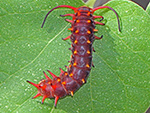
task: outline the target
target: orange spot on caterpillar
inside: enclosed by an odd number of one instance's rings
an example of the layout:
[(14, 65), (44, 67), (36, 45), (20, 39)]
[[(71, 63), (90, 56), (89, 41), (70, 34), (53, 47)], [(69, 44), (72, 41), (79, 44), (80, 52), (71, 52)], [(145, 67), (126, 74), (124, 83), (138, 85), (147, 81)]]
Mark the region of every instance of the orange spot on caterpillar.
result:
[(81, 20), (76, 20), (77, 23), (81, 22), (79, 21)]
[(75, 49), (74, 54), (77, 54), (77, 51)]
[(51, 84), (51, 82), (48, 82), (48, 84)]
[(78, 41), (76, 40), (75, 39), (74, 44), (77, 44)]
[(87, 40), (87, 43), (90, 44), (92, 42), (89, 40)]
[(89, 17), (91, 13), (89, 12), (87, 14)]
[(69, 67), (70, 68), (73, 66), (70, 64)]
[(62, 82), (63, 85), (67, 84), (65, 83), (67, 82)]
[(86, 64), (86, 67), (89, 68), (90, 67), (89, 64)]
[(87, 33), (90, 34), (91, 34), (91, 31), (88, 30)]
[(91, 23), (91, 20), (87, 20), (87, 23)]
[(73, 66), (76, 66), (77, 64), (78, 63), (74, 63)]
[(82, 83), (85, 83), (85, 81), (86, 80), (82, 79)]
[(60, 80), (62, 79), (57, 79), (58, 82), (62, 81)]
[(79, 30), (76, 30), (75, 33), (79, 33)]
[(72, 77), (74, 75), (72, 73), (68, 76)]
[(90, 54), (91, 53), (88, 49), (87, 52), (87, 54)]
[(71, 96), (73, 96), (73, 91), (69, 92), (71, 93)]
[(65, 76), (69, 75), (67, 74), (69, 73), (65, 72)]

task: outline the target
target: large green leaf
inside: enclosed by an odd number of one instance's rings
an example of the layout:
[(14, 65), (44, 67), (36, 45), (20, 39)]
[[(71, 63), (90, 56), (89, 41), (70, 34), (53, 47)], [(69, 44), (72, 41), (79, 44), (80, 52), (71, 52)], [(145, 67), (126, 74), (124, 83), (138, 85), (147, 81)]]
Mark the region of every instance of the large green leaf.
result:
[(74, 0), (60, 0), (56, 2), (56, 0), (42, 0), (34, 1), (30, 0), (26, 1), (6, 0), (0, 3), (0, 45), (0, 61), (1, 65), (0, 72), (0, 112), (17, 112), (21, 113), (28, 112), (32, 113), (37, 112), (37, 113), (44, 112), (82, 112), (91, 112), (95, 113), (100, 112), (121, 112), (119, 113), (125, 112), (129, 113), (146, 111), (150, 104), (150, 77), (149, 73), (150, 57), (149, 51), (150, 37), (150, 17), (142, 8), (129, 1), (116, 0), (108, 3), (107, 5), (115, 9), (119, 15), (121, 20), (121, 26), (122, 32), (118, 31), (116, 15), (111, 10), (103, 9), (95, 12), (96, 15), (103, 15), (104, 17), (105, 26), (96, 26), (99, 31), (96, 35), (99, 36), (104, 35), (103, 39), (95, 41), (94, 46), (96, 51), (93, 55), (93, 61), (96, 68), (93, 68), (86, 84), (76, 92), (73, 98), (69, 96), (58, 101), (57, 109), (53, 108), (54, 102), (53, 98), (52, 100), (47, 99), (43, 105), (40, 103), (42, 98), (38, 98), (33, 100), (31, 98), (37, 93), (37, 89), (26, 82), (28, 80), (37, 83), (44, 77), (42, 71), (50, 70), (58, 76), (60, 72), (59, 67), (65, 69), (64, 65), (68, 64), (67, 62), (70, 58), (71, 53), (68, 49), (71, 43), (72, 42), (60, 40), (71, 33), (66, 29), (70, 27), (70, 24), (64, 21), (65, 18), (58, 17), (60, 14), (73, 13), (71, 10), (63, 8), (53, 11), (48, 18), (43, 29), (40, 28), (45, 15), (53, 7), (64, 4), (76, 7), (83, 5), (80, 0), (72, 1)]
[(147, 12), (150, 16), (150, 3), (149, 3), (146, 9)]

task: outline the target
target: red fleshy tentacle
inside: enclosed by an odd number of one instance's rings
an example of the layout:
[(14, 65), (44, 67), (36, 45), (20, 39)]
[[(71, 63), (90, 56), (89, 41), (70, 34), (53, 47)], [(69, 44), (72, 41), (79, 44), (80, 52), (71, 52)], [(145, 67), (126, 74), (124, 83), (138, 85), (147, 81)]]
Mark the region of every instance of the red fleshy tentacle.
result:
[(44, 76), (45, 74), (46, 79), (50, 79), (51, 80), (44, 71), (43, 70)]
[(53, 78), (53, 79), (57, 77), (56, 75), (51, 72), (52, 71), (47, 70)]
[(27, 80), (27, 82), (31, 84), (37, 88), (38, 90), (39, 86), (39, 85), (34, 83)]
[(43, 104), (45, 99), (48, 97), (45, 95), (44, 95), (42, 99), (42, 102), (41, 103)]
[(42, 95), (39, 93), (38, 93), (33, 97), (32, 98), (32, 99), (36, 98)]
[(64, 71), (60, 68), (59, 67), (60, 71), (61, 71), (59, 76), (61, 77), (64, 73), (66, 71)]
[(41, 28), (43, 28), (44, 24), (46, 20), (46, 19), (51, 12), (55, 9), (63, 7), (68, 8), (69, 8), (75, 11), (77, 8), (67, 5), (59, 5), (61, 6), (57, 6), (50, 10), (46, 15), (42, 24)]
[[(40, 89), (39, 84), (36, 84), (27, 80), (27, 82), (34, 86), (39, 90)], [(32, 99), (36, 98), (40, 96), (42, 96), (41, 93), (38, 92), (33, 98), (32, 96)]]
[[(93, 11), (94, 12), (97, 10), (105, 8), (107, 8), (111, 10), (116, 14), (118, 23), (118, 27), (119, 31), (121, 31), (120, 24), (119, 17), (116, 11), (112, 8), (108, 6), (101, 6), (94, 8)], [(98, 23), (97, 22), (97, 24), (98, 24)]]
[(56, 108), (57, 104), (59, 97), (57, 95), (55, 98), (55, 106)]

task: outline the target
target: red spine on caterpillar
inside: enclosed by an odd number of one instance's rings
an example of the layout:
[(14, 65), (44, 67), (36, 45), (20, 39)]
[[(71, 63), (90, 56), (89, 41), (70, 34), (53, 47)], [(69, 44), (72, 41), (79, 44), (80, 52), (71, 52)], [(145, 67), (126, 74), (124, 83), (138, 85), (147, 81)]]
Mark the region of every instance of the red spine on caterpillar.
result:
[(91, 69), (91, 66), (94, 66), (92, 62), (92, 51), (94, 51), (94, 49), (92, 45), (95, 39), (100, 39), (103, 37), (98, 37), (94, 35), (94, 31), (95, 32), (99, 31), (95, 29), (95, 24), (104, 25), (104, 23), (94, 21), (95, 18), (101, 18), (100, 22), (104, 18), (101, 16), (94, 16), (93, 14), (96, 10), (104, 8), (108, 8), (110, 9), (116, 14), (118, 22), (119, 31), (120, 31), (120, 27), (119, 18), (115, 10), (108, 6), (102, 6), (92, 9), (88, 7), (84, 6), (77, 8), (71, 6), (65, 5), (60, 5), (50, 10), (47, 14), (45, 18), (41, 27), (43, 27), (44, 24), (48, 15), (55, 9), (63, 7), (72, 9), (75, 13), (74, 14), (70, 14), (60, 15), (62, 17), (67, 16), (71, 16), (72, 20), (67, 19), (65, 20), (71, 23), (71, 28), (67, 29), (73, 33), (69, 36), (62, 39), (65, 40), (70, 39), (72, 43), (70, 49), (72, 52), (70, 64), (71, 65), (67, 66), (67, 71), (63, 71), (60, 67), (60, 73), (59, 77), (55, 75), (47, 69), (48, 73), (49, 72), (53, 79), (49, 78), (45, 72), (44, 73), (46, 79), (41, 80), (38, 84), (33, 83), (29, 81), (26, 81), (36, 87), (38, 89), (38, 93), (33, 98), (33, 99), (40, 96), (43, 96), (42, 103), (44, 102), (45, 98), (55, 98), (55, 107), (56, 107), (58, 99), (66, 96), (69, 95), (73, 96), (73, 95), (82, 85), (86, 83), (88, 77)]

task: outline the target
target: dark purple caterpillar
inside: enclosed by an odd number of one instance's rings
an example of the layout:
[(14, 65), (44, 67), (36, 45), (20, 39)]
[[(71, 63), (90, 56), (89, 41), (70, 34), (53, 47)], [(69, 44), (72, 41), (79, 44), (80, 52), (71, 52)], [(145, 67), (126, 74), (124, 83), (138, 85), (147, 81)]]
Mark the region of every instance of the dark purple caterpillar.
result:
[(101, 20), (103, 20), (103, 16), (94, 16), (93, 14), (96, 10), (106, 8), (110, 9), (116, 14), (118, 22), (119, 31), (120, 31), (120, 27), (119, 18), (115, 10), (108, 6), (102, 6), (92, 9), (88, 7), (84, 6), (77, 8), (71, 6), (65, 5), (60, 5), (50, 10), (47, 14), (41, 27), (43, 27), (43, 26), (48, 15), (55, 9), (62, 7), (73, 9), (75, 13), (73, 14), (69, 14), (61, 15), (61, 17), (67, 16), (71, 16), (72, 20), (67, 19), (65, 20), (71, 23), (71, 28), (68, 29), (73, 33), (69, 36), (63, 39), (64, 40), (70, 39), (72, 43), (70, 48), (72, 52), (70, 64), (67, 68), (67, 71), (64, 71), (60, 68), (61, 73), (60, 73), (59, 77), (58, 77), (48, 70), (47, 71), (51, 74), (53, 79), (49, 78), (44, 71), (44, 74), (46, 78), (46, 79), (41, 80), (38, 85), (29, 81), (26, 81), (36, 87), (38, 89), (38, 93), (33, 98), (33, 99), (40, 96), (43, 96), (42, 103), (44, 102), (45, 98), (55, 98), (55, 107), (56, 107), (58, 99), (66, 96), (69, 95), (73, 96), (73, 95), (82, 85), (86, 83), (88, 77), (91, 69), (92, 63), (92, 51), (94, 51), (92, 45), (95, 39), (100, 39), (103, 37), (98, 37), (94, 35), (94, 32), (99, 31), (95, 29), (95, 24), (104, 25), (104, 23), (102, 23), (94, 21), (95, 18), (101, 18)]

